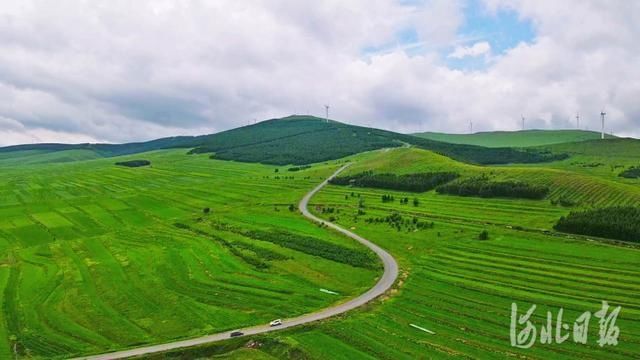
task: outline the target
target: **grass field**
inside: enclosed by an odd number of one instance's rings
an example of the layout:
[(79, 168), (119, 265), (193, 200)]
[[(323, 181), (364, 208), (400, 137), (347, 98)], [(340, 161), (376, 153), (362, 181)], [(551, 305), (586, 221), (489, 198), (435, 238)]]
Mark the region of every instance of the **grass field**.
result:
[[(298, 359), (373, 359), (462, 358), (500, 359), (509, 358), (544, 359), (627, 359), (640, 357), (640, 268), (640, 251), (637, 247), (597, 241), (551, 232), (552, 225), (569, 209), (552, 205), (545, 200), (483, 199), (438, 195), (433, 191), (419, 194), (331, 185), (311, 200), (319, 216), (329, 217), (319, 209), (332, 208), (341, 211), (334, 217), (336, 222), (374, 241), (390, 251), (400, 262), (402, 275), (395, 289), (375, 303), (340, 318), (283, 333), (253, 338), (249, 349), (245, 346), (249, 340), (171, 353), (170, 358), (190, 359), (196, 353), (203, 358), (223, 357), (246, 359), (264, 356)], [(619, 345), (598, 347), (598, 320), (592, 316), (587, 344), (576, 344), (570, 339), (562, 344), (535, 344), (530, 350), (511, 347), (509, 334), (511, 303), (517, 303), (520, 315), (533, 304), (538, 305), (533, 320), (539, 336), (540, 327), (546, 324), (546, 312), (551, 311), (555, 320), (560, 308), (564, 309), (564, 321), (570, 324), (584, 311), (597, 312), (603, 300), (623, 308), (616, 322), (620, 329)], [(378, 172), (411, 173), (423, 171), (456, 170), (468, 175), (480, 171), (493, 171), (498, 176), (531, 179), (534, 169), (515, 167), (478, 168), (415, 149), (395, 149), (354, 156), (350, 174), (370, 169)], [(556, 191), (591, 198), (599, 187), (615, 189), (618, 183), (562, 169), (562, 177), (569, 177), (566, 182), (550, 182)], [(414, 218), (435, 224), (431, 229), (412, 230), (404, 226), (400, 230), (386, 223), (370, 224), (365, 219), (386, 216), (396, 213), (408, 220)], [(541, 178), (552, 178), (561, 170), (537, 168)], [(402, 197), (418, 198), (419, 206), (399, 204)], [(584, 178), (590, 181), (584, 186), (573, 187), (573, 180)], [(381, 202), (382, 195), (394, 195), (395, 202)], [(489, 240), (477, 240), (482, 230), (489, 232)], [(432, 334), (412, 328), (411, 323), (436, 333)], [(273, 342), (289, 351), (274, 352)], [(630, 197), (635, 192), (623, 187)], [(608, 202), (627, 201), (621, 198)]]
[[(215, 332), (309, 312), (361, 293), (374, 282), (378, 269), (355, 267), (221, 229), (217, 224), (261, 231), (282, 231), (319, 238), (340, 247), (365, 251), (350, 241), (330, 234), (287, 209), (309, 189), (333, 171), (336, 165), (320, 165), (295, 173), (275, 173), (275, 167), (209, 160), (206, 156), (187, 156), (183, 150), (146, 153), (153, 166), (144, 168), (124, 168), (113, 165), (115, 159), (44, 165), (3, 166), (0, 182), (0, 294), (3, 315), (0, 323), (0, 358), (54, 358), (93, 353)], [(202, 231), (198, 233), (174, 226), (177, 221)], [(331, 295), (320, 292), (321, 287), (341, 294)], [(212, 209), (208, 215), (202, 214), (205, 207)]]
[[(572, 159), (541, 165), (517, 165), (486, 167), (465, 164), (425, 150), (408, 147), (372, 151), (293, 172), (281, 167), (213, 160), (204, 155), (186, 155), (184, 150), (165, 150), (125, 157), (42, 164), (32, 152), (0, 160), (0, 294), (3, 315), (0, 324), (0, 358), (62, 358), (184, 338), (266, 322), (274, 318), (289, 317), (319, 309), (361, 293), (371, 286), (381, 270), (375, 266), (351, 265), (349, 259), (314, 256), (314, 247), (295, 249), (278, 240), (277, 231), (320, 243), (338, 252), (365, 251), (354, 242), (310, 223), (288, 207), (347, 160), (353, 162), (346, 174), (368, 171), (402, 174), (435, 171), (457, 171), (463, 178), (485, 174), (497, 179), (512, 179), (547, 185), (552, 190), (548, 199), (538, 200), (463, 197), (330, 185), (312, 199), (311, 210), (387, 248), (401, 265), (401, 276), (393, 290), (373, 303), (338, 318), (281, 333), (238, 339), (190, 350), (173, 352), (173, 358), (273, 359), (371, 359), (460, 358), (623, 359), (640, 357), (640, 251), (637, 247), (551, 232), (556, 220), (573, 209), (551, 204), (551, 199), (565, 197), (576, 201), (578, 207), (640, 204), (638, 180), (617, 178), (598, 167), (584, 167), (571, 162), (586, 162), (598, 157), (610, 164), (620, 161), (630, 165), (638, 158), (617, 156), (633, 145), (614, 143), (609, 152), (591, 153), (576, 148)], [(511, 304), (516, 301), (521, 313), (535, 303), (539, 307), (532, 318), (539, 332), (549, 309), (555, 317), (561, 307), (568, 324), (584, 311), (598, 312), (602, 299), (623, 309), (616, 322), (620, 329), (619, 346), (598, 347), (598, 319), (591, 319), (588, 344), (536, 344), (528, 350), (511, 347), (509, 333)], [(139, 158), (150, 160), (151, 166), (137, 168), (115, 167), (114, 162)], [(394, 215), (395, 223), (366, 221)], [(56, 158), (78, 157), (78, 153), (57, 152)], [(400, 198), (417, 199), (417, 203), (400, 204)], [(382, 195), (392, 195), (396, 201), (381, 202)], [(34, 159), (21, 165), (16, 159), (27, 156)], [(478, 240), (482, 231), (488, 231), (489, 240)], [(321, 288), (339, 292), (338, 296), (320, 292)], [(415, 228), (415, 222), (434, 225)], [(410, 323), (433, 332), (423, 332)]]
[[(489, 147), (530, 147), (555, 144), (578, 142), (582, 141), (600, 139), (601, 134), (593, 131), (577, 130), (524, 130), (520, 131), (507, 131), (481, 132), (470, 134), (452, 134), (428, 132), (413, 134), (416, 136), (428, 139), (450, 143), (475, 145)], [(615, 138), (607, 133), (606, 138)]]

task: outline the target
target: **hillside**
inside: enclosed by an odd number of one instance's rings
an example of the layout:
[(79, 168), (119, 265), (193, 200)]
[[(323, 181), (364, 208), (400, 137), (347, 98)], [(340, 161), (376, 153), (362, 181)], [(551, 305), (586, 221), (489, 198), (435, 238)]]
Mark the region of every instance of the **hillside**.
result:
[(537, 149), (559, 153), (566, 153), (576, 155), (580, 155), (615, 159), (619, 161), (625, 159), (640, 160), (640, 140), (632, 138), (610, 138), (612, 139), (599, 140), (601, 139), (580, 142), (561, 144), (557, 144), (540, 147)]
[(467, 145), (451, 144), (416, 137), (378, 129), (350, 125), (334, 121), (327, 122), (319, 118), (308, 116), (294, 116), (286, 118), (269, 120), (255, 125), (239, 128), (206, 137), (203, 145), (194, 149), (191, 153), (214, 153), (215, 158), (219, 159), (280, 165), (289, 164), (305, 164), (335, 159), (362, 152), (383, 148), (411, 145), (436, 152), (463, 162), (480, 164), (532, 163), (562, 159), (566, 157), (562, 154), (552, 154), (544, 150), (534, 150), (528, 151), (509, 148), (490, 148)]
[(346, 171), (344, 175), (352, 175), (367, 171), (378, 173), (406, 174), (432, 172), (454, 172), (460, 174), (463, 179), (485, 175), (500, 181), (516, 181), (549, 187), (550, 191), (548, 199), (553, 200), (565, 199), (570, 200), (577, 206), (636, 206), (640, 204), (640, 189), (637, 185), (637, 180), (631, 181), (616, 181), (616, 178), (607, 178), (597, 177), (592, 174), (575, 170), (573, 166), (566, 165), (562, 162), (554, 163), (553, 168), (537, 166), (528, 166), (490, 167), (465, 164), (431, 152), (413, 148), (404, 148), (382, 153), (380, 152), (355, 157), (358, 161)]
[(73, 150), (94, 151), (98, 156), (108, 157), (132, 154), (155, 150), (175, 148), (191, 149), (190, 153), (212, 153), (216, 159), (279, 165), (316, 163), (376, 149), (411, 145), (438, 153), (463, 162), (478, 164), (534, 163), (565, 159), (566, 155), (559, 153), (552, 153), (543, 149), (490, 148), (471, 145), (446, 143), (378, 129), (356, 126), (309, 116), (292, 116), (280, 119), (274, 119), (214, 134), (192, 137), (185, 136), (160, 139), (147, 142), (123, 144), (46, 144), (22, 145), (0, 148), (0, 153), (35, 151), (55, 152)]
[[(422, 138), (451, 143), (475, 145), (487, 147), (527, 147), (556, 144), (600, 139), (600, 133), (592, 131), (578, 130), (524, 130), (520, 131), (508, 131), (480, 132), (472, 134), (453, 134), (430, 132), (418, 133), (414, 135)], [(607, 138), (616, 138), (611, 135), (606, 135)]]
[(93, 144), (89, 143), (75, 144), (44, 143), (36, 144), (28, 144), (0, 147), (0, 154), (19, 152), (35, 151), (42, 152), (54, 152), (74, 150), (94, 151), (98, 157), (111, 157), (138, 153), (162, 149), (181, 148), (189, 148), (197, 146), (202, 143), (202, 138), (207, 136), (179, 136), (153, 140), (145, 142), (140, 142), (120, 144)]

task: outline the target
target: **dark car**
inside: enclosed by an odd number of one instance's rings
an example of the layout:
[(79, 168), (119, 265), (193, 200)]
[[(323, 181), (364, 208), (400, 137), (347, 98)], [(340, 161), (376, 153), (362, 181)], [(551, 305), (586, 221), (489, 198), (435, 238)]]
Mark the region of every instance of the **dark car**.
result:
[(230, 333), (230, 337), (236, 337), (244, 335), (244, 333), (240, 331), (234, 331)]

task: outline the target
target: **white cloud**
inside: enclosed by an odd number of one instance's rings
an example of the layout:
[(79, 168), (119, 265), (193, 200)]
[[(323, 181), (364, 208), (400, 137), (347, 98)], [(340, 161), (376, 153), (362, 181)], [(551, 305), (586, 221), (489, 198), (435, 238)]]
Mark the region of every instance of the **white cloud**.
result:
[(491, 47), (489, 43), (485, 41), (475, 43), (471, 46), (458, 46), (446, 57), (457, 59), (461, 59), (467, 57), (477, 57), (483, 55), (487, 55), (491, 52)]
[[(464, 72), (447, 67), (441, 51), (459, 43), (458, 29), (464, 22), (464, 1), (430, 0), (404, 6), (393, 0), (303, 2), (280, 0), (194, 2), (181, 0), (88, 2), (84, 1), (5, 0), (0, 8), (0, 116), (14, 121), (10, 131), (1, 126), (0, 145), (36, 139), (67, 141), (133, 141), (180, 134), (208, 133), (246, 124), (250, 120), (300, 113), (322, 114), (322, 104), (329, 102), (337, 119), (402, 131), (431, 130), (466, 131), (470, 119), (478, 129), (516, 129), (521, 113), (542, 127), (568, 126), (578, 110), (583, 116), (583, 123), (595, 129), (600, 108), (606, 107), (613, 131), (632, 135), (639, 127), (640, 61), (640, 46), (635, 40), (640, 34), (634, 18), (640, 15), (640, 3), (627, 1), (571, 1), (485, 0), (490, 10), (510, 8), (535, 25), (536, 39), (493, 57), (485, 69)], [(365, 55), (364, 49), (388, 46), (409, 29), (413, 29), (424, 51), (409, 57), (400, 45), (383, 53)], [(489, 39), (483, 39), (468, 48), (455, 49), (451, 56), (485, 56), (491, 52)]]

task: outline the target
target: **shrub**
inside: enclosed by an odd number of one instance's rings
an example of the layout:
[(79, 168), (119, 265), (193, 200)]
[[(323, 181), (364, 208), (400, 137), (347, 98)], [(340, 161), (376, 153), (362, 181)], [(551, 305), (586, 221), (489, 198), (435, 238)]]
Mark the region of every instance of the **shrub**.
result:
[(487, 230), (482, 230), (478, 236), (478, 239), (481, 240), (488, 240), (489, 238), (489, 234)]

